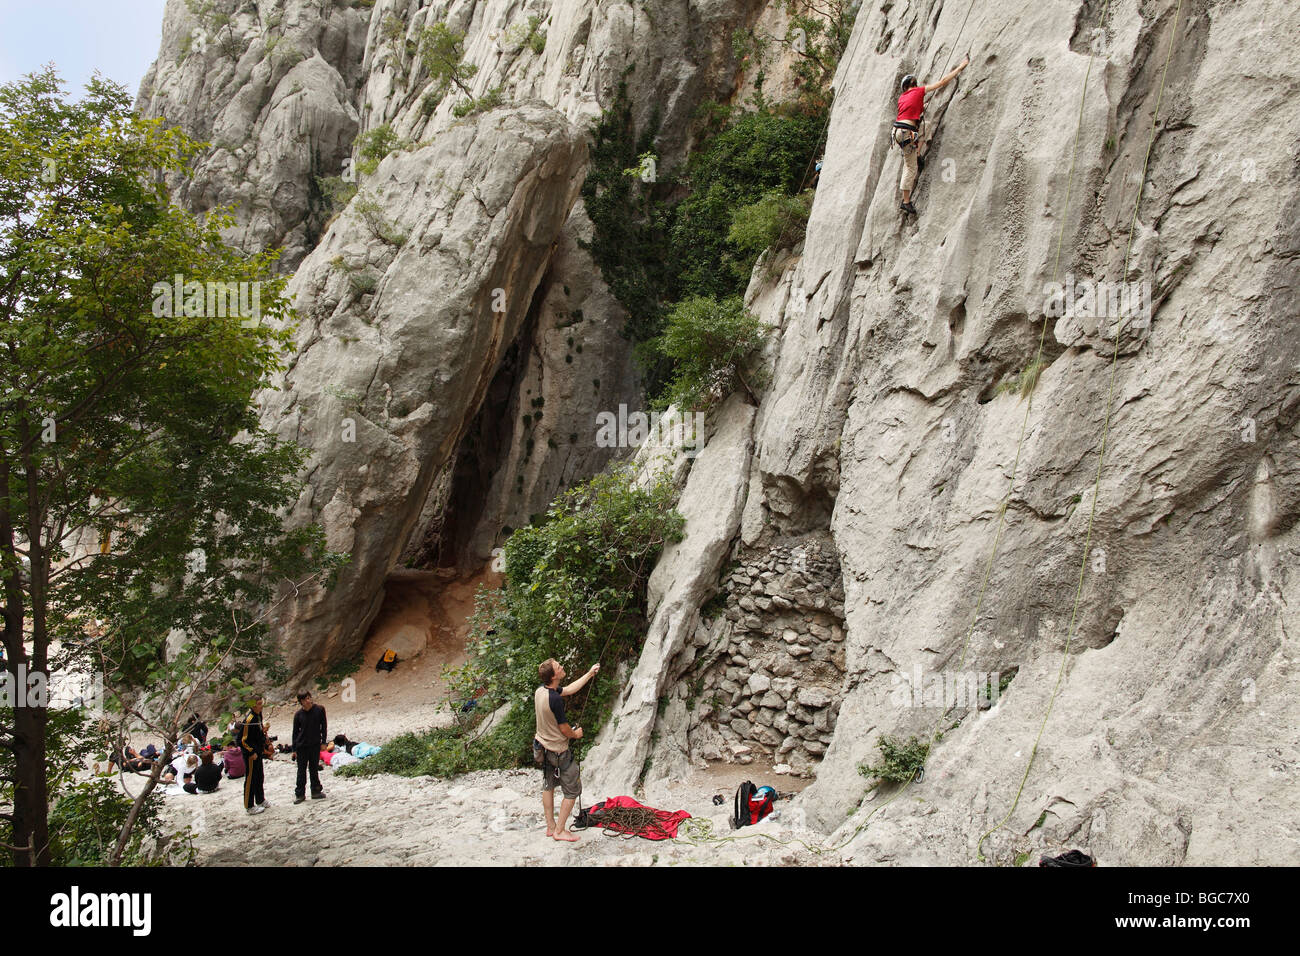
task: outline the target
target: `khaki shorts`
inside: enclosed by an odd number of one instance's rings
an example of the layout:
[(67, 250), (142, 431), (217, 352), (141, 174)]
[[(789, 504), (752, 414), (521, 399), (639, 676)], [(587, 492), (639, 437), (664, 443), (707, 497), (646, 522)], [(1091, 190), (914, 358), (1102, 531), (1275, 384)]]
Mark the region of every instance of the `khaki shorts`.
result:
[(581, 795), (581, 783), (578, 763), (573, 757), (571, 751), (567, 750), (558, 754), (546, 749), (542, 768), (543, 778), (542, 791), (555, 790), (557, 784), (561, 787), (563, 795), (566, 799), (575, 799)]

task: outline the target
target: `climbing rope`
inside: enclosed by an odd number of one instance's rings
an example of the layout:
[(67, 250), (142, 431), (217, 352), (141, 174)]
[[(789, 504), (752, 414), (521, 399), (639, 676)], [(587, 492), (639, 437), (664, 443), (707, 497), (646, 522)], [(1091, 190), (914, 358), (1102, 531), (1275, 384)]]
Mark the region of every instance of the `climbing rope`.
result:
[[(1108, 385), (1107, 402), (1091, 505), (1076, 591), (1060, 667), (1032, 749), (1014, 799), (1007, 813), (997, 825), (982, 835), (976, 847), (982, 860), (982, 847), (985, 840), (1004, 826), (1017, 807), (1064, 677), (1071, 641), (1078, 616), (1100, 489), (1100, 484), (1113, 408), (1114, 389), (1119, 351), (1119, 326), (1122, 315), (1117, 317), (1114, 329), (1114, 345)], [(1152, 125), (1133, 208), (1121, 277), (1126, 281), (1139, 208), (1157, 130), (1169, 64), (1176, 41), (1182, 0), (1177, 0), (1171, 33), (1152, 119)]]
[(646, 807), (611, 807), (599, 809), (591, 819), (591, 825), (603, 828), (606, 836), (629, 839), (641, 837), (670, 840), (674, 837), (667, 832), (654, 809)]

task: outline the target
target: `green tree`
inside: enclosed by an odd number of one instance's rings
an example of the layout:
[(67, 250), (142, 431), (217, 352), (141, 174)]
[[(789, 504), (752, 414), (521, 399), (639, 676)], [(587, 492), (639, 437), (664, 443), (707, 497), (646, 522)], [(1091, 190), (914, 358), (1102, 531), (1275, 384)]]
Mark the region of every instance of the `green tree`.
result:
[[(812, 189), (795, 196), (789, 196), (778, 190), (770, 190), (758, 201), (735, 210), (727, 240), (744, 254), (757, 256), (769, 248), (775, 252), (796, 246), (804, 237), (814, 195)], [(747, 279), (749, 270), (742, 276)]]
[(684, 411), (721, 400), (737, 388), (743, 388), (753, 404), (759, 404), (755, 391), (762, 384), (751, 364), (772, 330), (745, 308), (743, 299), (737, 296), (720, 301), (704, 296), (691, 296), (676, 304), (669, 313), (664, 332), (654, 343), (655, 347), (674, 363), (675, 375), (660, 403), (676, 405)]
[(472, 98), (472, 91), (465, 83), (477, 73), (477, 65), (464, 63), (464, 34), (453, 31), (444, 22), (437, 22), (424, 28), (420, 33), (419, 54), (424, 67), (428, 71), (438, 99), (453, 85), (466, 95)]
[(721, 299), (743, 293), (759, 250), (740, 250), (728, 239), (736, 209), (761, 201), (773, 189), (790, 196), (808, 179), (819, 146), (822, 116), (794, 110), (763, 110), (742, 114), (691, 158), (682, 179), (691, 192), (675, 207), (670, 235), (669, 260), (676, 265), (678, 294), (708, 296)]
[[(88, 661), (103, 673), (109, 705), (163, 732), (169, 750), (184, 708), (197, 693), (220, 689), (229, 674), (270, 663), (264, 608), (290, 578), (325, 574), (331, 565), (318, 527), (285, 531), (280, 515), (299, 493), (300, 449), (280, 443), (259, 425), (252, 399), (281, 367), (290, 338), (289, 311), (271, 253), (243, 257), (221, 241), (220, 230), (230, 219), (214, 215), (200, 221), (171, 204), (161, 174), (183, 169), (198, 147), (178, 130), (135, 116), (125, 89), (95, 78), (80, 102), (70, 102), (52, 68), (0, 88), (0, 413), (0, 568), (7, 672), (49, 675), (53, 646), (61, 669), (74, 660)], [(48, 710), (40, 700), (22, 700), (0, 739), (12, 755), (14, 772), (9, 844), (19, 865), (50, 863), (46, 753)], [(123, 824), (112, 860), (119, 861), (156, 773)], [(250, 310), (228, 308), (212, 291), (243, 282)]]

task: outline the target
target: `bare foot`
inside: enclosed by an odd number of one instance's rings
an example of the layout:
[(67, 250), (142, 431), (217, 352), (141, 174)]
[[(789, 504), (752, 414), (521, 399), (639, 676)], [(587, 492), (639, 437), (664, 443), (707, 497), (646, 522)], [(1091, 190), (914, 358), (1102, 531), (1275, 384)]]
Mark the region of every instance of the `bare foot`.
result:
[(554, 836), (554, 829), (551, 827), (549, 825), (546, 831), (546, 835), (548, 838)]
[(575, 834), (567, 830), (561, 830), (553, 834), (555, 840), (567, 842), (578, 842), (580, 838)]

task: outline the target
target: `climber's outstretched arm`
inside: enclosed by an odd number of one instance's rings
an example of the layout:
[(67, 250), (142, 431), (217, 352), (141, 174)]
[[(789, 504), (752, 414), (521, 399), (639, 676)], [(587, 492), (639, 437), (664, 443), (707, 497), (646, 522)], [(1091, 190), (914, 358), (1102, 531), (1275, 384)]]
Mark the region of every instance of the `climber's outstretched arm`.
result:
[(969, 58), (967, 57), (951, 71), (934, 84), (923, 84), (925, 88), (925, 94), (927, 97), (931, 94), (941, 89), (949, 83), (969, 65)]

